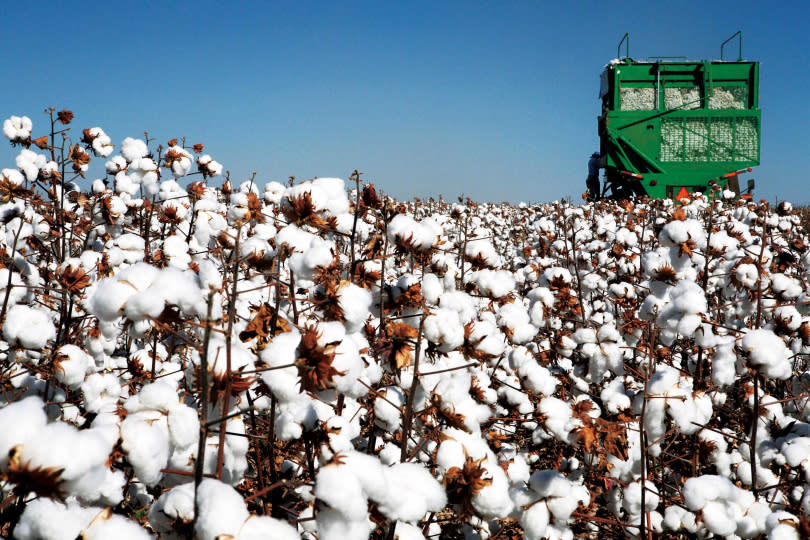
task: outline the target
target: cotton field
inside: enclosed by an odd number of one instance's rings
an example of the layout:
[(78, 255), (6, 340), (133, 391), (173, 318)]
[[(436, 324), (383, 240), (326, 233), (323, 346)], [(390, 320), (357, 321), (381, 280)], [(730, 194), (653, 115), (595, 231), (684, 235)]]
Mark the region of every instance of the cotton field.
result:
[(717, 191), (681, 204), (659, 201), (498, 205), (459, 201), (393, 201), (356, 171), (347, 177), (281, 182), (230, 179), (202, 145), (128, 138), (115, 144), (101, 127), (76, 128), (71, 111), (52, 111), (43, 128), (25, 116), (6, 119), (2, 131), (20, 154), (0, 172), (0, 367), (0, 535), (21, 540), (181, 538), (347, 540), (382, 539), (763, 538), (781, 540), (810, 538), (810, 242), (792, 205), (738, 202)]

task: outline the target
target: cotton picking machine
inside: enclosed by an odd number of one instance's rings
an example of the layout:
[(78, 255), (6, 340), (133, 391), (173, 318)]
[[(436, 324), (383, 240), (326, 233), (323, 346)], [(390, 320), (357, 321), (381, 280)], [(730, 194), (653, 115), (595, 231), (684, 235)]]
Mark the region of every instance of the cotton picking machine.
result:
[[(721, 45), (720, 61), (691, 61), (681, 57), (656, 57), (645, 60), (635, 60), (629, 57), (629, 33), (624, 35), (618, 46), (617, 58), (607, 65), (601, 75), (599, 95), (602, 103), (602, 113), (598, 120), (601, 162), (606, 178), (602, 194), (614, 198), (643, 196), (681, 200), (693, 192), (711, 193), (714, 185), (732, 191), (739, 197), (750, 198), (754, 185), (753, 179), (748, 180), (746, 189), (741, 191), (739, 177), (760, 163), (761, 112), (758, 105), (759, 62), (742, 61), (742, 33), (738, 31)], [(724, 47), (735, 38), (739, 39), (739, 52), (736, 61), (724, 60)], [(625, 55), (620, 55), (624, 43)]]

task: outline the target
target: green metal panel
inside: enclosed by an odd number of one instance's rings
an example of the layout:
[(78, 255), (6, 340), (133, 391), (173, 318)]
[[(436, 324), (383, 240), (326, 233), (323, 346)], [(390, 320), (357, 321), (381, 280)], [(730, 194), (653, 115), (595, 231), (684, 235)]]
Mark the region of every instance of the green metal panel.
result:
[[(685, 187), (690, 191), (706, 191), (710, 181), (716, 181), (725, 188), (728, 173), (759, 165), (761, 113), (758, 107), (759, 64), (755, 62), (659, 61), (635, 61), (626, 59), (608, 66), (603, 74), (603, 112), (599, 119), (600, 142), (609, 181), (634, 192), (656, 198), (666, 197), (672, 186)], [(641, 181), (624, 173), (641, 174)]]

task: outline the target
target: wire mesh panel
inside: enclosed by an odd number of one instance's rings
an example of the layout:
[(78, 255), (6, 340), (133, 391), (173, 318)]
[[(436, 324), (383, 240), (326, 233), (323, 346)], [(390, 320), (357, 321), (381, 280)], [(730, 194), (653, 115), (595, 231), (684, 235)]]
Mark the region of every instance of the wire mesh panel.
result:
[(748, 88), (744, 86), (715, 86), (712, 91), (708, 101), (708, 108), (713, 110), (728, 109), (746, 109), (748, 102)]
[(696, 109), (701, 107), (700, 94), (700, 89), (695, 87), (668, 87), (664, 89), (664, 100), (666, 110), (680, 108), (684, 110)]
[(705, 161), (718, 162), (741, 161), (758, 161), (759, 130), (758, 119), (750, 117), (728, 117), (714, 118), (696, 117), (694, 118), (671, 118), (662, 120), (660, 153), (662, 162), (698, 162)]
[(652, 110), (656, 108), (655, 97), (655, 88), (627, 87), (622, 87), (620, 91), (620, 108), (624, 111), (647, 110)]

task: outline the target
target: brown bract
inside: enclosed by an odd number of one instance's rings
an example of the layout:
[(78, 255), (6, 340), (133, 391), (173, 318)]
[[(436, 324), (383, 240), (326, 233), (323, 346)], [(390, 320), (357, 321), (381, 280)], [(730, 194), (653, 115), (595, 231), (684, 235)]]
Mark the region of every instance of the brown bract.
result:
[(39, 148), (43, 150), (47, 149), (49, 146), (48, 140), (48, 136), (43, 136), (32, 140), (31, 142)]
[(0, 203), (7, 203), (14, 200), (17, 197), (21, 197), (25, 195), (29, 195), (30, 191), (26, 189), (21, 185), (15, 183), (9, 180), (6, 176), (2, 175), (0, 178)]
[(484, 460), (474, 460), (467, 455), (463, 468), (451, 467), (445, 475), (443, 480), (449, 503), (461, 505), (462, 518), (467, 518), (477, 514), (472, 504), (472, 497), (488, 486), (492, 484), (492, 479), (485, 476), (486, 470), (480, 465)]
[(335, 376), (342, 376), (345, 372), (337, 370), (333, 365), (336, 349), (339, 342), (329, 343), (323, 346), (318, 345), (321, 333), (315, 326), (306, 326), (303, 330), (296, 360), (296, 365), (301, 382), (302, 391), (315, 392), (325, 390), (333, 386)]
[(57, 282), (70, 293), (73, 294), (79, 293), (84, 289), (90, 285), (90, 276), (80, 268), (74, 268), (73, 266), (69, 266), (56, 274)]
[(391, 368), (395, 370), (399, 370), (410, 365), (411, 359), (410, 353), (414, 348), (414, 341), (418, 335), (417, 329), (405, 323), (397, 322), (390, 322), (385, 327), (385, 341), (387, 342), (384, 348), (387, 352), (386, 357)]
[(271, 342), (273, 337), (279, 333), (291, 331), (291, 326), (287, 320), (275, 314), (275, 322), (274, 319), (274, 309), (267, 303), (263, 303), (259, 305), (251, 305), (250, 308), (254, 315), (251, 320), (245, 328), (239, 335), (240, 340), (244, 342), (256, 338), (256, 347), (257, 351), (263, 350), (268, 343)]
[(295, 197), (285, 197), (286, 204), (283, 205), (282, 210), (285, 217), (291, 222), (299, 226), (304, 225), (309, 225), (319, 229), (323, 229), (327, 228), (327, 221), (317, 212), (312, 200), (311, 194), (306, 191)]
[(91, 160), (90, 156), (80, 145), (72, 145), (70, 148), (69, 158), (73, 163), (72, 167), (73, 171), (79, 174), (84, 178), (84, 172), (82, 169), (83, 166), (88, 164)]
[(12, 448), (9, 453), (9, 463), (7, 472), (3, 475), (8, 482), (16, 485), (16, 492), (22, 495), (33, 493), (39, 496), (52, 498), (60, 501), (64, 499), (65, 494), (60, 485), (64, 468), (49, 467), (45, 468), (32, 466), (30, 461), (22, 462), (21, 449), (19, 445)]
[(64, 125), (66, 125), (70, 123), (74, 117), (74, 115), (72, 111), (64, 109), (57, 113), (57, 117), (58, 121)]

